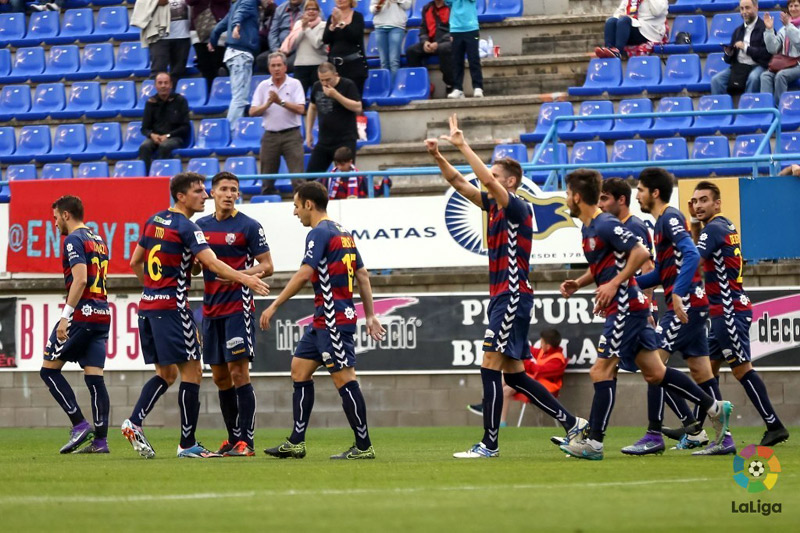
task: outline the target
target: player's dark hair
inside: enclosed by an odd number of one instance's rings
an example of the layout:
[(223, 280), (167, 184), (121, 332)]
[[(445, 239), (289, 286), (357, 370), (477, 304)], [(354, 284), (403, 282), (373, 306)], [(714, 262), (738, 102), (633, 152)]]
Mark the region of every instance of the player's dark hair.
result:
[(549, 345), (553, 347), (560, 347), (562, 340), (562, 336), (556, 329), (552, 328), (548, 328), (540, 331), (540, 338)]
[(522, 175), (522, 169), (519, 162), (511, 158), (505, 157), (496, 159), (491, 164), (500, 166), (507, 175), (515, 177), (517, 181), (517, 186), (521, 185)]
[(72, 218), (78, 221), (84, 221), (84, 207), (80, 198), (75, 196), (66, 195), (59, 198), (50, 206), (62, 213), (66, 212), (70, 214)]
[(582, 168), (573, 171), (566, 176), (566, 183), (572, 192), (580, 194), (582, 201), (589, 205), (597, 205), (601, 189), (602, 175), (596, 170)]
[(314, 181), (310, 182), (306, 182), (297, 187), (295, 192), (302, 205), (306, 200), (310, 200), (316, 207), (320, 211), (324, 211), (327, 209), (328, 201), (328, 193), (325, 187), (321, 183)]
[(212, 187), (215, 187), (220, 181), (225, 180), (230, 180), (234, 181), (239, 185), (239, 179), (234, 173), (223, 171), (216, 174), (212, 179)]
[(712, 182), (703, 180), (696, 185), (695, 190), (706, 190), (711, 191), (712, 195), (712, 199), (715, 201), (720, 200), (721, 196), (720, 190), (718, 186)]
[(629, 184), (623, 178), (610, 178), (602, 182), (602, 192), (611, 195), (616, 200), (623, 196), (625, 197), (625, 205), (630, 207), (632, 190)]
[(333, 159), (334, 163), (345, 163), (353, 160), (354, 156), (352, 151), (349, 147), (345, 146), (341, 146), (335, 151)]
[(639, 176), (639, 180), (641, 184), (652, 192), (658, 190), (661, 201), (668, 203), (671, 197), (674, 181), (674, 177), (670, 172), (665, 169), (657, 167), (649, 167), (642, 170)]
[(182, 172), (175, 175), (170, 181), (170, 192), (174, 201), (178, 201), (177, 194), (186, 194), (193, 185), (198, 182), (202, 184), (205, 182), (205, 177), (195, 172)]

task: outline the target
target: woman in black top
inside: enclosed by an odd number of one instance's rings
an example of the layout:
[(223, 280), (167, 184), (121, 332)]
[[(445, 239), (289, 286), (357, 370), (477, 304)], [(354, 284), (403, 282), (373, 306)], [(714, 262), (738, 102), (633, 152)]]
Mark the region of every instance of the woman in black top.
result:
[(363, 46), (365, 28), (363, 15), (353, 9), (359, 0), (336, 0), (336, 6), (327, 22), (322, 42), (330, 46), (328, 59), (336, 68), (339, 75), (354, 82), (360, 94), (363, 94), (363, 87), (368, 75), (368, 71)]

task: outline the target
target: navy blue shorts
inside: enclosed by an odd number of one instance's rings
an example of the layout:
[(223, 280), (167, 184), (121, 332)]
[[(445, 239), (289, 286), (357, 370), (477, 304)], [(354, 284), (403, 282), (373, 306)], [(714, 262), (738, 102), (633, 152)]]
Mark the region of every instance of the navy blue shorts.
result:
[(179, 364), (200, 359), (200, 347), (198, 330), (190, 311), (169, 310), (171, 311), (149, 311), (147, 315), (139, 314), (138, 318), (139, 332), (143, 356), (146, 364), (157, 364), (162, 365)]
[(533, 294), (517, 294), (505, 293), (491, 299), (487, 312), (489, 324), (484, 336), (483, 352), (498, 352), (513, 359), (520, 360), (531, 358), (530, 343), (528, 338), (533, 304)]
[(706, 326), (706, 322), (709, 314), (707, 309), (698, 309), (692, 308), (687, 311), (689, 321), (685, 324), (681, 323), (673, 311), (669, 310), (664, 314), (659, 322), (659, 347), (669, 353), (681, 352), (684, 359), (688, 357), (709, 356), (709, 350)]
[(657, 334), (648, 319), (650, 312), (643, 312), (639, 314), (625, 314), (617, 313), (608, 317), (605, 322), (603, 331), (598, 344), (598, 357), (607, 359), (616, 356), (619, 360), (619, 367), (624, 370), (634, 372), (638, 370), (635, 360), (638, 353), (644, 350), (651, 351), (657, 350), (659, 346)]
[(716, 316), (711, 318), (711, 328), (708, 335), (709, 354), (712, 360), (725, 360), (732, 368), (751, 361), (750, 336), (750, 327), (753, 317), (748, 313), (736, 313), (732, 316), (727, 318), (723, 316)]
[(202, 326), (203, 338), (203, 363), (210, 365), (220, 365), (246, 358), (252, 361), (254, 357), (255, 335), (252, 313), (240, 313), (229, 317), (211, 319), (203, 318)]
[(318, 329), (308, 326), (296, 348), (294, 356), (299, 358), (318, 361), (326, 367), (331, 374), (347, 367), (355, 367), (356, 363), (354, 340), (354, 333), (341, 331), (337, 329), (332, 333), (326, 328)]
[(76, 362), (83, 368), (88, 366), (104, 368), (109, 327), (88, 327), (80, 323), (71, 323), (67, 328), (68, 338), (63, 342), (57, 340), (56, 331), (58, 326), (58, 322), (51, 333), (44, 351), (44, 359), (50, 361), (59, 360), (67, 362)]

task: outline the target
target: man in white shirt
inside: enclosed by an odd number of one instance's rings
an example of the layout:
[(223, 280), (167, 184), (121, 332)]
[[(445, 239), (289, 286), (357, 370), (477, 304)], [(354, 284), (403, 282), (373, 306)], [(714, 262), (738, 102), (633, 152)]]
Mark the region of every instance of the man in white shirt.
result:
[[(711, 94), (739, 93), (743, 92), (752, 93), (760, 92), (760, 76), (768, 67), (771, 55), (767, 50), (764, 38), (765, 24), (758, 16), (758, 0), (740, 0), (739, 9), (744, 23), (734, 31), (729, 46), (724, 47), (725, 54), (724, 59), (732, 67), (716, 74), (711, 81)], [(740, 78), (747, 73), (745, 85), (741, 87)], [(730, 81), (733, 75), (733, 83)]]

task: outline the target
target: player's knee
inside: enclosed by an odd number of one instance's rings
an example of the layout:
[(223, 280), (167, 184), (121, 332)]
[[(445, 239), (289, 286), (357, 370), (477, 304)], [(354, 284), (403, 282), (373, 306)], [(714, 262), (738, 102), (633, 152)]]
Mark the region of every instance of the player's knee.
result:
[(600, 364), (596, 364), (591, 367), (590, 372), (590, 377), (593, 383), (613, 379), (614, 375), (614, 368), (609, 369), (605, 367), (605, 365)]
[(741, 380), (749, 371), (753, 369), (752, 364), (748, 362), (749, 363), (742, 364), (734, 367), (733, 366), (731, 370), (734, 376), (737, 380)]
[(177, 369), (173, 365), (168, 367), (162, 367), (158, 369), (157, 373), (170, 387), (177, 379), (178, 373)]
[(664, 376), (659, 374), (655, 372), (647, 372), (643, 371), (643, 376), (646, 382), (650, 385), (656, 385), (660, 384)]
[(238, 388), (245, 385), (249, 383), (249, 372), (247, 372), (246, 368), (234, 367), (230, 369), (230, 378), (232, 381), (234, 386)]
[(233, 386), (233, 382), (231, 374), (221, 374), (213, 373), (213, 380), (218, 389), (222, 390), (226, 390)]
[(49, 376), (60, 373), (60, 369), (50, 368), (43, 366), (40, 370), (40, 376), (43, 381), (46, 381)]

